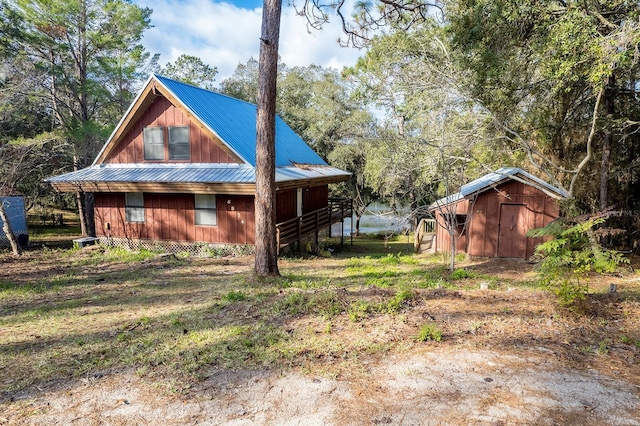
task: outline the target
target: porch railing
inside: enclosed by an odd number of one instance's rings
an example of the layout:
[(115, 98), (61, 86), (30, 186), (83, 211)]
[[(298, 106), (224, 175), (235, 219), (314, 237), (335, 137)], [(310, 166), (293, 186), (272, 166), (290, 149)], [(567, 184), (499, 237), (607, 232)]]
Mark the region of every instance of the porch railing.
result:
[[(327, 207), (322, 208), (302, 215), (292, 219), (276, 224), (276, 232), (278, 251), (282, 248), (294, 242), (300, 242), (305, 236), (314, 235), (317, 244), (320, 232), (328, 227), (331, 238), (331, 225), (340, 222), (344, 225), (344, 218), (352, 218), (353, 214), (353, 203), (351, 199), (346, 199), (330, 198)], [(341, 232), (341, 244), (344, 244), (344, 232)]]
[(430, 234), (435, 234), (436, 230), (436, 221), (433, 219), (422, 219), (416, 228), (414, 235), (414, 249), (416, 253), (420, 251), (424, 236)]

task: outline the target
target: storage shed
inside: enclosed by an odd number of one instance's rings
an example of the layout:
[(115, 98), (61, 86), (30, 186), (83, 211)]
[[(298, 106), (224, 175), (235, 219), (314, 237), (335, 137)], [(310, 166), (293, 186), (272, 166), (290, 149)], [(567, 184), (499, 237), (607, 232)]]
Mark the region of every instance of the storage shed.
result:
[[(23, 197), (19, 196), (7, 196), (3, 197), (0, 197), (0, 202), (4, 208), (13, 233), (21, 246), (26, 246), (28, 242), (28, 232), (25, 207)], [(9, 239), (7, 237), (4, 231), (4, 223), (0, 217), (0, 246), (10, 247)]]
[(456, 244), (456, 251), (466, 253), (471, 256), (529, 259), (543, 239), (527, 237), (527, 232), (532, 229), (544, 227), (559, 216), (558, 200), (565, 198), (566, 194), (563, 190), (553, 186), (519, 168), (503, 168), (477, 179), (461, 187), (460, 192), (436, 201), (428, 208), (436, 220), (435, 239), (435, 251), (450, 251), (450, 238), (446, 223), (453, 213), (458, 224)]

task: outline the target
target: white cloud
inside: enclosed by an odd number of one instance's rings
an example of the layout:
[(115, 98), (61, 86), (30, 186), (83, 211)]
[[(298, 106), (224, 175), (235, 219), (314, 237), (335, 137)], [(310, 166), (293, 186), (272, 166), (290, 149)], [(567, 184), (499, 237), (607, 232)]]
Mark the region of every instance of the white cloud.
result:
[[(151, 22), (154, 27), (146, 32), (143, 41), (148, 51), (161, 54), (161, 65), (171, 62), (183, 53), (199, 57), (206, 63), (218, 68), (217, 82), (221, 81), (230, 76), (239, 63), (244, 63), (252, 57), (257, 59), (259, 55), (259, 41), (261, 22), (261, 9), (251, 10), (237, 7), (228, 3), (216, 3), (206, 0), (135, 0), (138, 5), (152, 8)], [(325, 25), (322, 31), (312, 30), (308, 32), (305, 18), (297, 15), (292, 7), (283, 6), (279, 51), (283, 62), (289, 66), (307, 66), (313, 64), (340, 69), (345, 66), (352, 66), (363, 52), (352, 48), (341, 48), (336, 41), (341, 35), (341, 30), (336, 17), (335, 22)]]

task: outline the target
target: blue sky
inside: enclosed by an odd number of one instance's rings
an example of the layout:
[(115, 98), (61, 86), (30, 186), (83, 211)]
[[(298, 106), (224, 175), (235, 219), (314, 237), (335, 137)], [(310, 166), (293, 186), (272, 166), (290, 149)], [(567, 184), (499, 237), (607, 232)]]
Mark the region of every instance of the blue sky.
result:
[[(139, 5), (154, 9), (150, 19), (153, 27), (145, 32), (143, 43), (149, 52), (161, 54), (160, 62), (163, 66), (184, 53), (199, 57), (207, 64), (217, 67), (219, 72), (216, 79), (219, 82), (230, 76), (239, 63), (244, 63), (252, 57), (258, 59), (262, 0), (236, 0), (232, 3), (203, 0), (133, 0)], [(295, 15), (295, 10), (284, 1), (281, 24), (280, 53), (283, 62), (289, 66), (307, 66), (313, 64), (340, 69), (345, 66), (355, 65), (356, 59), (365, 52), (352, 48), (341, 48), (336, 41), (342, 34), (336, 18), (321, 31), (312, 30), (308, 31), (305, 18)]]

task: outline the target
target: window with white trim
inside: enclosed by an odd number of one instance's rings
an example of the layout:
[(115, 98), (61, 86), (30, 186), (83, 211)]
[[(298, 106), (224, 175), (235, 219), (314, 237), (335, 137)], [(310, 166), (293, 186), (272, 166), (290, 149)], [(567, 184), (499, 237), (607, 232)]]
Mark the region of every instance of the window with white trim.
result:
[(173, 126), (168, 128), (169, 160), (190, 160), (189, 128), (188, 126)]
[(125, 193), (125, 218), (126, 222), (145, 222), (144, 201), (144, 197), (143, 193)]
[(152, 127), (145, 127), (143, 130), (144, 156), (145, 160), (165, 160), (164, 145), (164, 127), (154, 126)]
[(195, 225), (213, 226), (217, 225), (216, 195), (211, 194), (195, 194)]

